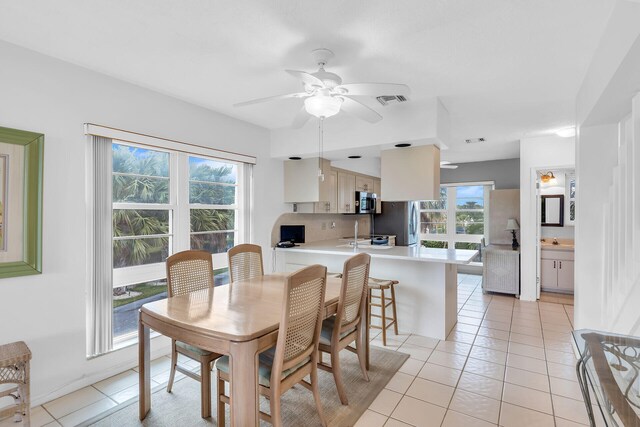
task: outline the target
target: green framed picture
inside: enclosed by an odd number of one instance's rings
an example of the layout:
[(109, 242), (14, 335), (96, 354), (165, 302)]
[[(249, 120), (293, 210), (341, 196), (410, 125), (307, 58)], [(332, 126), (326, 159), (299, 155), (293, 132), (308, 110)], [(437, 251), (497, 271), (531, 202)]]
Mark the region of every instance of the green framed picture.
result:
[(39, 133), (0, 127), (0, 278), (15, 277), (42, 273), (42, 211), (44, 135)]

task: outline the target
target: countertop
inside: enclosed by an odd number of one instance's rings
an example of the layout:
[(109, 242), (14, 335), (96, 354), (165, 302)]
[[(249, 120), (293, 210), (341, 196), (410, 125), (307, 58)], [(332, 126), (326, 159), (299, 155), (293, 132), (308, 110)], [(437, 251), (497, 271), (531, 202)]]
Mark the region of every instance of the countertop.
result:
[(344, 241), (334, 240), (329, 240), (304, 244), (293, 248), (276, 248), (277, 251), (282, 252), (317, 253), (341, 255), (347, 255), (361, 253), (367, 253), (374, 258), (383, 258), (424, 262), (434, 262), (452, 264), (469, 264), (478, 253), (476, 250), (463, 250), (449, 249), (427, 248), (420, 246), (411, 247), (403, 246), (396, 246), (381, 248), (376, 248), (376, 245), (364, 245), (360, 244), (357, 249), (347, 246)]
[(541, 242), (541, 250), (565, 251), (572, 252), (574, 251), (574, 244), (560, 243), (556, 245), (555, 245), (550, 242)]

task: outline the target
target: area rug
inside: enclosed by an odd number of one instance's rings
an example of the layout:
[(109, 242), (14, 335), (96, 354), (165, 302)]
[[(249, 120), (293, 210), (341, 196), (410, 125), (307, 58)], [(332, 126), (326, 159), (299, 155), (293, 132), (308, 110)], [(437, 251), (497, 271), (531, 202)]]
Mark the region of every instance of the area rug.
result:
[[(370, 358), (369, 383), (363, 379), (356, 355), (344, 350), (340, 356), (345, 388), (349, 402), (349, 406), (343, 406), (340, 402), (332, 375), (327, 372), (319, 371), (319, 386), (325, 417), (330, 426), (341, 427), (353, 426), (360, 417), (407, 359), (409, 355), (371, 346)], [(200, 414), (200, 392), (199, 383), (189, 378), (184, 378), (174, 384), (172, 393), (167, 393), (164, 387), (155, 391), (152, 395), (150, 412), (144, 421), (139, 422), (137, 400), (128, 402), (115, 408), (104, 418), (90, 425), (103, 427), (156, 426), (179, 427), (198, 426), (217, 426), (214, 376), (212, 382), (212, 412), (213, 416), (209, 419), (201, 419)], [(297, 385), (282, 396), (283, 425), (288, 426), (315, 426), (320, 425), (312, 393), (304, 388)], [(261, 397), (261, 410), (268, 413), (270, 408), (267, 400)], [(228, 406), (227, 407), (227, 424), (229, 423)], [(260, 422), (266, 426), (271, 424)]]

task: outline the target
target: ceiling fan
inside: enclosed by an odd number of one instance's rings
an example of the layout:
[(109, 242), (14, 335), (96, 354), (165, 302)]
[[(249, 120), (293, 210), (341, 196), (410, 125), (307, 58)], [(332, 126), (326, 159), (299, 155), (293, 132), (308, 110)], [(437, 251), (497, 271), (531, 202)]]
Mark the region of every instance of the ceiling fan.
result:
[(440, 168), (443, 169), (457, 169), (458, 167), (458, 165), (452, 164), (448, 161), (441, 161), (440, 164)]
[(315, 72), (309, 73), (304, 71), (284, 70), (289, 74), (301, 80), (304, 91), (303, 92), (280, 95), (257, 99), (233, 105), (239, 107), (270, 101), (292, 98), (304, 99), (304, 104), (292, 123), (292, 128), (301, 128), (309, 120), (311, 115), (323, 119), (344, 111), (354, 116), (371, 123), (375, 123), (382, 120), (382, 116), (377, 112), (359, 101), (354, 97), (367, 96), (373, 97), (388, 96), (402, 96), (406, 98), (410, 92), (409, 86), (403, 84), (381, 83), (360, 83), (342, 84), (342, 80), (337, 74), (327, 71), (323, 68), (334, 55), (332, 51), (323, 48), (312, 50), (312, 56), (320, 68)]

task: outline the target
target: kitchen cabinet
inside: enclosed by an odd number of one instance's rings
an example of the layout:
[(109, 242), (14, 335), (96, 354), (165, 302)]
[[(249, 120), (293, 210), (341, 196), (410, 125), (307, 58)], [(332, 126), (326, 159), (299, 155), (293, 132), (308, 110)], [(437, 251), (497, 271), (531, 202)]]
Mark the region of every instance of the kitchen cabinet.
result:
[(569, 251), (551, 250), (543, 249), (541, 253), (540, 276), (542, 289), (547, 291), (568, 292), (573, 292), (574, 288), (574, 255), (573, 251)]
[(327, 175), (331, 170), (330, 160), (321, 159), (322, 168), (325, 174), (325, 179), (323, 182), (318, 175), (320, 164), (318, 157), (300, 160), (284, 162), (284, 202), (289, 203), (325, 202), (335, 190), (331, 186), (331, 181), (327, 179)]
[(337, 172), (338, 192), (338, 213), (354, 213), (354, 209), (356, 185), (356, 176), (345, 172)]
[(333, 170), (325, 170), (324, 174), (325, 176), (325, 180), (324, 185), (321, 185), (320, 199), (321, 201), (314, 204), (314, 213), (338, 213), (338, 173)]
[(377, 195), (376, 208), (376, 213), (379, 214), (381, 213), (381, 203), (382, 199), (381, 194), (381, 180), (379, 179), (374, 179), (374, 188), (373, 192)]
[(374, 192), (374, 180), (371, 178), (358, 175), (355, 178), (355, 191)]
[(385, 201), (439, 200), (440, 196), (440, 149), (434, 145), (423, 145), (406, 148), (398, 148), (381, 151), (381, 176)]

